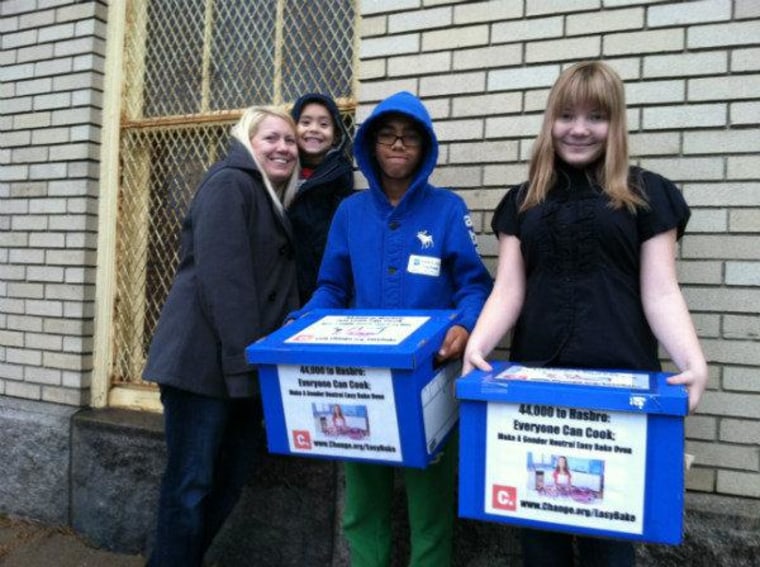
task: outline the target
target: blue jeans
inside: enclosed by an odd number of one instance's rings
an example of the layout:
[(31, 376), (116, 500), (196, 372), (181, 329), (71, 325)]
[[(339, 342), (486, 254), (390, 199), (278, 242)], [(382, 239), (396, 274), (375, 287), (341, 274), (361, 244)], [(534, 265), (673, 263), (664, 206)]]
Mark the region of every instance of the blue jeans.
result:
[(205, 552), (236, 503), (247, 479), (261, 439), (262, 412), (259, 399), (217, 399), (166, 386), (161, 386), (161, 398), (164, 408), (165, 433), (167, 448), (167, 463), (160, 490), (155, 547), (148, 563), (151, 567), (191, 567), (201, 565)]
[(580, 567), (633, 567), (635, 563), (635, 551), (632, 543), (627, 541), (588, 537), (573, 536), (568, 534), (528, 529), (522, 529), (521, 534), (523, 561), (524, 567), (573, 567), (574, 561), (573, 539), (576, 539), (579, 562)]

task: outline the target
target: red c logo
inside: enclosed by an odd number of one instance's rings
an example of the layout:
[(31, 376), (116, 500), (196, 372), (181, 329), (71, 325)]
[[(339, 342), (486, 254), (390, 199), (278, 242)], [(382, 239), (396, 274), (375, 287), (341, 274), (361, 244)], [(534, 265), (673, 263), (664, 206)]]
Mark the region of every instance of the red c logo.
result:
[(492, 506), (497, 509), (512, 511), (516, 511), (516, 491), (515, 487), (498, 485), (493, 485), (492, 490)]
[(303, 430), (294, 430), (292, 433), (293, 438), (293, 442), (296, 449), (310, 450), (312, 449), (312, 445), (309, 431)]

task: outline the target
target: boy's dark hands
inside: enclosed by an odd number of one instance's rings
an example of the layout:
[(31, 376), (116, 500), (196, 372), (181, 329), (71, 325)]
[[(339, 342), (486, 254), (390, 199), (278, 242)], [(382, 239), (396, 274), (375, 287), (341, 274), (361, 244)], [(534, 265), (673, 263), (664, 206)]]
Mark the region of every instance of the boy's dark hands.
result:
[(469, 337), (469, 333), (464, 327), (457, 325), (453, 325), (447, 332), (440, 348), (436, 356), (436, 360), (440, 362), (451, 359), (455, 359), (461, 357), (463, 353)]

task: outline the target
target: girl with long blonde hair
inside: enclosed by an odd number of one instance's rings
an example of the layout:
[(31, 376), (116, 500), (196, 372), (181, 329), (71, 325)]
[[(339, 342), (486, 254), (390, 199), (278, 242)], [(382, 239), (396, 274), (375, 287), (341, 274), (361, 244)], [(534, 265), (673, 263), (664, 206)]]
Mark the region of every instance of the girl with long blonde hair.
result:
[[(616, 72), (603, 62), (593, 61), (575, 64), (562, 73), (551, 90), (543, 122), (533, 150), (528, 181), (511, 189), (497, 207), (491, 225), (499, 240), (499, 257), (495, 285), (472, 333), (465, 352), (463, 371), (492, 369), (486, 358), (502, 338), (512, 330), (509, 358), (529, 366), (659, 371), (658, 341), (680, 371), (667, 381), (687, 387), (690, 410), (696, 407), (707, 383), (707, 365), (676, 278), (675, 259), (676, 243), (685, 230), (690, 212), (679, 190), (663, 176), (629, 165), (623, 84)], [(573, 565), (573, 537), (562, 533), (523, 530), (523, 559), (526, 566)], [(634, 549), (629, 542), (578, 536), (577, 547), (583, 564), (623, 567), (635, 565)]]

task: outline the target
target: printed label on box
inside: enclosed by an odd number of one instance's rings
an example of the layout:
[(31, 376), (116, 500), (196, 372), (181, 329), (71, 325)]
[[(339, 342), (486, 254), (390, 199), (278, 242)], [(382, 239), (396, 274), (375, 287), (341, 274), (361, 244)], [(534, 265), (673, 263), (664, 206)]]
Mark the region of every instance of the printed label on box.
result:
[(488, 403), (487, 408), (485, 482), (485, 513), (551, 523), (636, 534), (642, 534), (645, 485), (647, 430), (647, 415), (531, 404), (503, 403)]
[(285, 343), (318, 344), (366, 345), (399, 345), (413, 333), (428, 321), (431, 317), (423, 316), (387, 316), (332, 315), (324, 317), (300, 331), (284, 341)]
[(511, 380), (534, 381), (619, 388), (634, 389), (649, 389), (649, 374), (630, 372), (568, 369), (525, 367), (520, 365), (511, 365), (506, 368), (495, 377), (496, 380)]
[(421, 402), (426, 440), (427, 453), (431, 455), (449, 431), (455, 424), (458, 418), (458, 401), (455, 396), (454, 389), (454, 382), (461, 374), (461, 359), (444, 365), (429, 382), (420, 391)]
[(291, 452), (338, 457), (346, 457), (399, 462), (403, 460), (396, 414), (396, 406), (390, 369), (315, 365), (278, 365), (278, 371), (281, 396)]

